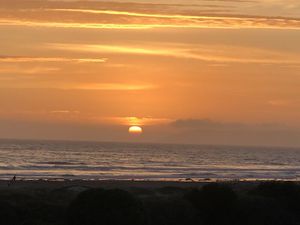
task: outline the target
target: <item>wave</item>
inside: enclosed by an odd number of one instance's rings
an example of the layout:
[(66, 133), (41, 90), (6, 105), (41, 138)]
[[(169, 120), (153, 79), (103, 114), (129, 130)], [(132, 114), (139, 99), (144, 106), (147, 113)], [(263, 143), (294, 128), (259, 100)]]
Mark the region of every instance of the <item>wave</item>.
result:
[(9, 177), (14, 174), (26, 178), (46, 178), (95, 179), (186, 179), (191, 178), (195, 179), (210, 178), (224, 179), (228, 178), (233, 179), (253, 178), (296, 179), (300, 178), (300, 151), (295, 149), (285, 148), (281, 149), (246, 147), (197, 146), (175, 145), (136, 144), (134, 145), (118, 143), (94, 143), (34, 142), (0, 143), (0, 179), (4, 177)]

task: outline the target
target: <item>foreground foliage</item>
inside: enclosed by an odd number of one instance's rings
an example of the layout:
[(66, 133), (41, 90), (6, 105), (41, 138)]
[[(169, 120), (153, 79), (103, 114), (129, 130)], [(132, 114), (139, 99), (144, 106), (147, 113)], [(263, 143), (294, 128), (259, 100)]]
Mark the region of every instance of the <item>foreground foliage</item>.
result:
[(237, 185), (213, 184), (206, 185), (199, 189), (184, 189), (173, 187), (168, 187), (154, 190), (146, 189), (115, 190), (95, 189), (89, 189), (81, 191), (76, 191), (67, 188), (56, 190), (35, 190), (30, 192), (17, 190), (0, 190), (0, 225), (107, 225), (222, 225), (291, 225), (300, 225), (300, 186), (292, 182), (266, 182), (249, 189), (241, 188)]

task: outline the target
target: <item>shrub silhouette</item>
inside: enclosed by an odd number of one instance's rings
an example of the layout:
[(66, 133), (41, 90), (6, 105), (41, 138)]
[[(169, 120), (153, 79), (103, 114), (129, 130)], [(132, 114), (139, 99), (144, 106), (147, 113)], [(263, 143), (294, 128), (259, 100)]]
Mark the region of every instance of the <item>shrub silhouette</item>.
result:
[(263, 182), (258, 185), (257, 188), (252, 191), (253, 194), (255, 194), (267, 197), (276, 197), (274, 198), (283, 197), (299, 197), (300, 195), (300, 186), (293, 182)]
[(189, 192), (185, 197), (198, 209), (201, 216), (206, 224), (234, 224), (233, 217), (234, 212), (236, 209), (235, 207), (238, 199), (236, 193), (230, 188), (224, 185), (216, 184), (210, 184), (206, 185), (200, 190), (195, 189)]
[(284, 209), (281, 204), (277, 201), (273, 199), (260, 196), (253, 196), (255, 195), (250, 196), (246, 195), (241, 197), (240, 198), (236, 213), (235, 213), (237, 224), (250, 225), (295, 225), (300, 223), (296, 223), (297, 219), (295, 216), (296, 214)]
[(0, 191), (0, 225), (72, 225), (179, 225), (274, 225), (300, 225), (300, 185), (292, 182), (266, 182), (251, 186), (251, 190), (240, 188), (235, 192), (229, 187), (219, 184), (213, 184), (207, 185), (200, 189), (177, 188), (169, 187), (157, 189), (131, 189), (130, 193), (120, 190), (89, 189), (83, 192), (73, 192), (66, 189), (48, 190), (37, 189), (32, 191), (28, 190), (6, 190)]
[(154, 197), (144, 200), (145, 210), (147, 214), (147, 219), (148, 225), (193, 225), (197, 224), (198, 225), (197, 220), (198, 219), (196, 210), (184, 199), (181, 197), (159, 197), (153, 198)]
[(18, 214), (16, 208), (14, 207), (10, 204), (6, 202), (0, 201), (0, 224), (10, 225), (14, 225), (19, 223), (20, 221), (19, 217), (18, 219)]
[(183, 194), (186, 190), (182, 188), (178, 187), (167, 186), (165, 187), (160, 188), (157, 190), (159, 194), (170, 195), (178, 195)]
[(300, 198), (300, 186), (293, 182), (263, 182), (265, 183), (260, 183), (257, 188), (250, 192), (250, 194), (264, 197), (273, 199), (273, 200), (277, 202), (283, 207), (293, 211), (300, 211), (300, 204), (299, 206)]
[(70, 204), (68, 212), (68, 223), (71, 225), (142, 225), (144, 221), (143, 220), (143, 211), (140, 202), (130, 194), (128, 192), (121, 190), (112, 190), (92, 189), (83, 192)]
[(4, 192), (0, 193), (0, 224), (7, 225), (24, 225), (28, 224), (32, 225), (39, 224), (46, 224), (44, 225), (52, 224), (59, 225), (63, 224), (64, 218), (64, 209), (61, 205), (55, 204), (45, 199), (45, 195), (32, 195), (20, 193), (13, 192)]

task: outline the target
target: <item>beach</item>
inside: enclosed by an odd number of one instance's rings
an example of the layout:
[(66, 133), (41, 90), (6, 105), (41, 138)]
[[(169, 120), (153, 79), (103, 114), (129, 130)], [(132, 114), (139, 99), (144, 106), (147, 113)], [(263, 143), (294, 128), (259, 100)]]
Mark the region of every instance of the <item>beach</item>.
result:
[(261, 147), (159, 144), (95, 142), (19, 140), (0, 140), (0, 225), (143, 225), (296, 225), (300, 224), (300, 187), (299, 183), (300, 171), (300, 148), (276, 147)]
[(117, 189), (121, 189), (128, 190), (136, 188), (147, 189), (157, 189), (166, 187), (183, 188), (189, 189), (194, 188), (200, 188), (205, 185), (212, 183), (219, 183), (226, 184), (239, 189), (247, 189), (257, 185), (261, 182), (259, 181), (203, 181), (199, 182), (187, 181), (147, 181), (139, 180), (141, 181), (127, 180), (100, 180), (96, 181), (90, 180), (44, 180), (17, 180), (13, 183), (9, 180), (0, 180), (0, 190), (22, 190), (31, 189), (29, 190), (39, 189), (52, 190), (65, 188), (66, 189), (85, 189), (94, 188)]
[(71, 181), (27, 180), (11, 182), (3, 179), (0, 183), (0, 224), (12, 225), (23, 224), (49, 224), (53, 225), (98, 224), (145, 224), (149, 225), (182, 224), (194, 225), (203, 224), (263, 224), (282, 225), (281, 220), (286, 225), (300, 223), (298, 200), (300, 199), (300, 186), (298, 182), (278, 181), (239, 181), (205, 182), (152, 181), (113, 180), (91, 181), (77, 180)]

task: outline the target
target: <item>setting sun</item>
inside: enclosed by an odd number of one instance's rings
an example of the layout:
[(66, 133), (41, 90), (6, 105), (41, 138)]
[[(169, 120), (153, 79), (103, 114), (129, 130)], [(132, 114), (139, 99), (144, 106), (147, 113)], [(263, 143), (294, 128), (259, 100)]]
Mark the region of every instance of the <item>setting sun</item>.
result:
[(112, 225), (135, 224), (150, 225), (175, 224), (199, 225), (244, 224), (300, 225), (300, 182), (300, 0), (0, 0), (0, 205), (6, 212), (0, 211), (0, 224), (21, 224), (37, 221), (41, 224), (85, 225), (102, 223)]
[(129, 129), (129, 133), (134, 134), (141, 134), (143, 131), (141, 127), (137, 126), (131, 126)]

